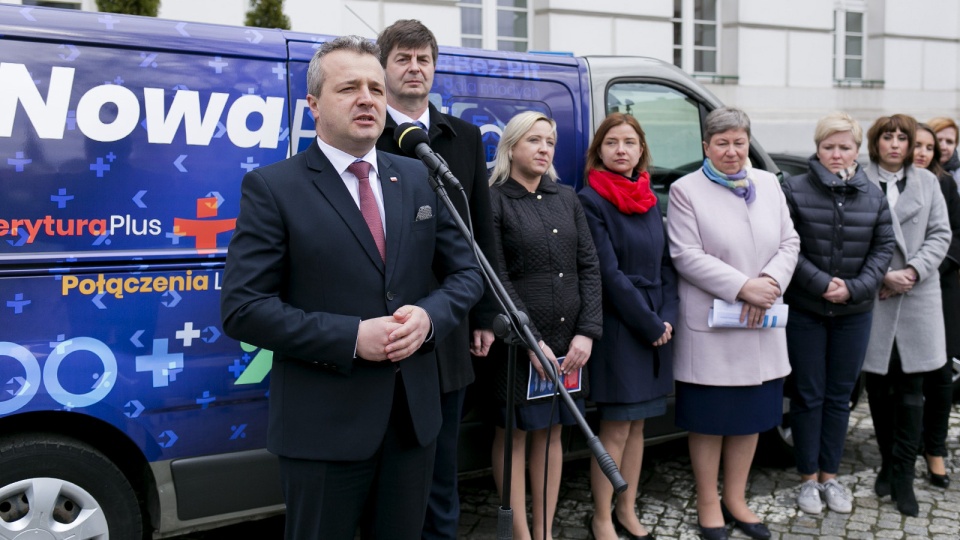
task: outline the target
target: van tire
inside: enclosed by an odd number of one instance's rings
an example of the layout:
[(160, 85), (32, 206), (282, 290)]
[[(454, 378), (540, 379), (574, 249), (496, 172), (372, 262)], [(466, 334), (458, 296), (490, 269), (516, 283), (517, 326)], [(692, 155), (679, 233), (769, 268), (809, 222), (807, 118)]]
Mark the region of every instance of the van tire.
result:
[(83, 540), (92, 539), (126, 540), (143, 538), (143, 519), (137, 495), (126, 477), (105, 455), (83, 442), (54, 434), (22, 434), (0, 438), (0, 537), (16, 536), (24, 531), (35, 530), (46, 532), (50, 538)]

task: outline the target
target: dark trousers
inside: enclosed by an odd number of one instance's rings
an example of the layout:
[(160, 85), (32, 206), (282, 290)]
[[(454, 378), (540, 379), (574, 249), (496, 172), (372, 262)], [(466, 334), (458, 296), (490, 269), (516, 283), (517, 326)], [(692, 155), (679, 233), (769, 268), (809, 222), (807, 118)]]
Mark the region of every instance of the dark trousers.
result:
[(458, 469), (458, 450), (459, 431), (466, 388), (441, 394), (442, 424), (437, 440), (432, 482), (422, 534), (422, 539), (450, 539), (455, 540), (458, 536), (458, 525), (460, 510), (457, 479)]
[(952, 373), (952, 360), (948, 359), (945, 365), (940, 369), (925, 373), (923, 379), (924, 412), (923, 417), (923, 437), (924, 451), (927, 455), (947, 457), (946, 439), (953, 396)]
[(416, 442), (401, 378), (398, 372), (390, 421), (381, 446), (371, 458), (361, 461), (317, 461), (280, 457), (281, 486), (286, 504), (285, 540), (353, 540), (359, 525), (363, 539), (419, 539), (429, 492), (436, 442), (421, 448)]
[(869, 340), (872, 312), (834, 317), (826, 317), (796, 310), (791, 313), (786, 333), (792, 373), (787, 380), (787, 393), (791, 400), (789, 416), (793, 433), (796, 463), (799, 474), (808, 475), (823, 472), (833, 474), (838, 472), (848, 428), (850, 398), (860, 373)]
[(890, 468), (912, 477), (919, 445), (923, 412), (923, 396), (922, 392), (924, 373), (904, 373), (895, 341), (887, 375), (866, 373), (866, 386), (874, 429), (884, 468)]

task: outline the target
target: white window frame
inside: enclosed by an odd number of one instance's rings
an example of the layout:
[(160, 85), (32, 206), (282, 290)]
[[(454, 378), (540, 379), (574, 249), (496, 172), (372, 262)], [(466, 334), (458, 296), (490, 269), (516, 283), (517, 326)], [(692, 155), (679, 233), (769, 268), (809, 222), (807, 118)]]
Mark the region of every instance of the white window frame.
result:
[[(499, 50), (499, 41), (526, 42), (526, 50), (530, 50), (533, 39), (533, 26), (531, 5), (535, 0), (527, 0), (527, 8), (517, 8), (505, 6), (499, 6), (497, 0), (480, 0), (480, 3), (458, 3), (462, 14), (462, 9), (477, 9), (478, 6), (481, 11), (481, 35), (461, 34), (461, 39), (480, 39), (482, 49)], [(526, 14), (527, 26), (526, 38), (521, 38), (514, 36), (504, 36), (498, 35), (498, 16), (500, 11), (522, 12)]]
[[(720, 15), (722, 8), (722, 0), (716, 0), (715, 11), (716, 19), (712, 21), (695, 19), (695, 0), (680, 0), (681, 4), (680, 18), (672, 17), (671, 23), (680, 23), (681, 27), (681, 44), (673, 43), (673, 51), (679, 49), (681, 53), (681, 63), (678, 67), (691, 74), (716, 75), (720, 73), (721, 57), (721, 38), (722, 26), (720, 22)], [(715, 45), (711, 47), (695, 44), (695, 34), (696, 24), (712, 23), (715, 27)], [(695, 51), (713, 51), (715, 55), (715, 66), (713, 71), (695, 71)]]
[[(865, 75), (867, 63), (867, 2), (863, 0), (837, 0), (834, 15), (834, 50), (833, 54), (834, 66), (834, 79), (838, 83), (845, 81), (861, 81), (866, 79)], [(862, 18), (862, 25), (860, 34), (861, 42), (861, 48), (860, 55), (848, 55), (846, 49), (846, 43), (848, 35), (846, 28), (847, 13), (859, 13)], [(851, 77), (846, 72), (846, 59), (855, 59), (859, 57), (860, 67), (860, 77)]]

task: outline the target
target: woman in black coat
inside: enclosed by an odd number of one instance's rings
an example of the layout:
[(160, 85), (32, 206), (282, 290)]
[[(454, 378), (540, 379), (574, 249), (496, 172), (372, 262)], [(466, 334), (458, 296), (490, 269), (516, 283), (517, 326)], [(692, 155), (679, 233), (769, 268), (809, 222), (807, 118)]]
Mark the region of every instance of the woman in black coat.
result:
[(845, 113), (833, 113), (818, 121), (814, 138), (818, 151), (809, 161), (810, 173), (786, 179), (783, 188), (794, 224), (801, 241), (799, 261), (785, 296), (791, 311), (786, 335), (792, 371), (787, 384), (790, 401), (790, 421), (794, 437), (796, 463), (802, 481), (797, 501), (799, 509), (808, 514), (820, 514), (823, 502), (833, 511), (847, 513), (852, 512), (852, 496), (836, 479), (848, 426), (850, 397), (860, 374), (869, 341), (875, 299), (892, 256), (895, 242), (889, 206), (883, 192), (870, 181), (856, 160), (863, 133), (856, 121)]
[(960, 127), (953, 119), (945, 117), (936, 117), (928, 120), (927, 125), (932, 128), (936, 135), (936, 139), (939, 147), (940, 158), (939, 162), (944, 171), (952, 176), (955, 182), (960, 183), (960, 154), (958, 154), (958, 136), (960, 136)]
[(942, 368), (925, 374), (923, 385), (924, 402), (923, 425), (923, 447), (930, 481), (933, 485), (943, 488), (949, 487), (950, 480), (945, 467), (944, 459), (947, 455), (946, 439), (953, 394), (952, 376), (953, 372), (952, 358), (960, 356), (960, 195), (952, 176), (942, 168), (940, 150), (934, 129), (928, 125), (920, 123), (917, 127), (914, 155), (914, 165), (931, 171), (937, 176), (947, 205), (948, 215), (953, 236), (947, 254), (939, 268), (944, 320), (946, 332), (947, 362)]
[(596, 462), (592, 462), (591, 481), (595, 510), (589, 527), (598, 540), (615, 539), (620, 531), (630, 538), (650, 538), (636, 514), (636, 501), (644, 448), (644, 419), (665, 414), (666, 397), (673, 389), (671, 340), (679, 303), (676, 275), (667, 248), (662, 218), (647, 170), (650, 156), (642, 128), (633, 116), (614, 112), (601, 123), (587, 152), (587, 185), (579, 194), (598, 254), (603, 288), (603, 337), (595, 345), (588, 368), (591, 400), (597, 404), (601, 420), (599, 438), (620, 469), (629, 488), (617, 496), (615, 512), (611, 512), (612, 486)]
[[(500, 279), (517, 308), (529, 316), (531, 330), (546, 358), (568, 377), (577, 375), (590, 357), (593, 341), (602, 337), (600, 276), (595, 249), (581, 206), (572, 188), (558, 184), (552, 163), (556, 141), (556, 124), (541, 112), (518, 113), (505, 127), (498, 146), (490, 192)], [(532, 351), (517, 360), (517, 383), (513, 391), (518, 403), (512, 412), (502, 407), (500, 423), (495, 431), (492, 457), (495, 480), (501, 490), (506, 413), (514, 416), (511, 498), (522, 509), (525, 498), (524, 467), (527, 432), (531, 435), (530, 468), (534, 539), (552, 538), (551, 529), (558, 497), (562, 464), (561, 430), (556, 424), (574, 424), (574, 419), (561, 404), (553, 404), (551, 399), (526, 399), (531, 363), (538, 376), (531, 377), (530, 385), (540, 387), (546, 376)], [(491, 353), (497, 363), (498, 398), (505, 401), (507, 372), (505, 354)], [(525, 512), (514, 512), (513, 538), (521, 540), (530, 538)], [(549, 457), (545, 464), (544, 455), (549, 446)], [(579, 405), (583, 410), (583, 398), (578, 398)]]

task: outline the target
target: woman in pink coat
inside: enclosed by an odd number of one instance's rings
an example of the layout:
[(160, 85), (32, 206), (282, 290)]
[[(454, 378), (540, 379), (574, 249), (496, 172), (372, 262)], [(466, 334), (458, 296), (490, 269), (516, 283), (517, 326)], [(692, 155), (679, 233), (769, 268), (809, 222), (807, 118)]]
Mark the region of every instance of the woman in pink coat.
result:
[[(674, 348), (677, 425), (689, 431), (690, 454), (697, 487), (697, 505), (700, 535), (708, 540), (727, 539), (725, 523), (732, 523), (751, 538), (770, 538), (770, 531), (746, 505), (745, 489), (759, 434), (780, 424), (782, 412), (783, 378), (790, 372), (784, 328), (760, 328), (766, 311), (781, 301), (798, 260), (799, 240), (777, 179), (771, 174), (748, 166), (750, 127), (748, 116), (738, 109), (723, 108), (712, 111), (705, 119), (703, 145), (706, 158), (702, 167), (671, 185), (667, 224), (671, 257), (679, 277), (680, 310)], [(716, 299), (729, 303), (742, 302), (741, 319), (745, 328), (715, 328), (708, 326), (708, 313)], [(722, 454), (724, 471), (723, 502), (717, 494), (717, 484)]]

